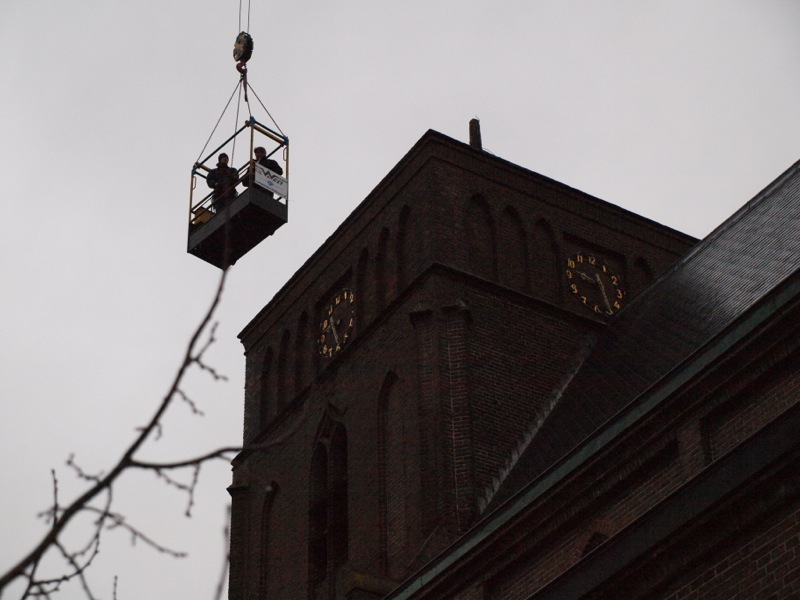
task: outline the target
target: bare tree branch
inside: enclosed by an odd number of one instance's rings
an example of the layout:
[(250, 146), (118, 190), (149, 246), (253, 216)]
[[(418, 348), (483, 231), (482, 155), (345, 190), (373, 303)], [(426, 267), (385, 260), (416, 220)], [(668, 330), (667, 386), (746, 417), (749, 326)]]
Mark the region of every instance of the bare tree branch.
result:
[[(52, 521), (50, 529), (35, 547), (15, 565), (0, 577), (0, 595), (11, 583), (19, 578), (26, 578), (28, 582), (23, 598), (32, 597), (49, 598), (51, 594), (56, 592), (62, 583), (75, 577), (83, 578), (83, 573), (96, 555), (100, 534), (106, 521), (110, 519), (114, 525), (136, 533), (134, 539), (147, 539), (152, 547), (162, 548), (143, 535), (109, 512), (112, 487), (122, 473), (136, 464), (134, 456), (152, 435), (159, 436), (161, 432), (161, 419), (176, 397), (186, 399), (179, 387), (187, 372), (192, 366), (196, 366), (216, 380), (224, 380), (224, 377), (204, 362), (204, 354), (215, 340), (216, 323), (211, 322), (222, 297), (227, 271), (223, 271), (212, 302), (190, 339), (182, 361), (168, 390), (147, 424), (138, 430), (138, 434), (109, 472), (104, 475), (91, 475), (86, 473), (75, 464), (72, 456), (67, 463), (80, 478), (90, 483), (90, 487), (63, 509), (59, 504), (57, 481), (54, 474), (54, 504), (47, 512)], [(89, 505), (102, 492), (108, 492), (108, 503), (105, 510), (101, 511), (92, 540), (94, 551), (85, 563), (80, 564), (76, 561), (82, 554), (67, 551), (59, 540), (62, 533), (77, 515), (84, 511), (99, 511)], [(42, 558), (51, 549), (58, 549), (68, 562), (71, 570), (63, 576), (49, 580), (37, 580), (36, 573)], [(222, 457), (225, 453), (210, 453), (208, 458)], [(94, 598), (85, 583), (84, 590), (88, 598)]]
[(200, 416), (204, 416), (204, 414), (196, 405), (181, 389), (177, 389), (176, 393), (190, 408), (193, 414)]
[(196, 456), (191, 458), (173, 462), (158, 463), (139, 461), (131, 461), (129, 467), (134, 468), (147, 469), (159, 471), (184, 468), (214, 459), (221, 459), (230, 460), (236, 454), (244, 449), (242, 446), (233, 446), (214, 450), (205, 454)]
[(224, 547), (226, 550), (225, 559), (223, 563), (223, 567), (214, 597), (215, 600), (222, 600), (222, 595), (227, 577), (230, 559), (229, 545), (231, 513), (231, 507), (229, 503), (226, 512), (226, 523), (223, 531)]
[[(59, 483), (55, 470), (51, 471), (53, 486), (53, 505), (40, 514), (50, 526), (49, 530), (27, 555), (0, 577), (0, 597), (12, 582), (22, 578), (26, 584), (22, 598), (50, 598), (59, 592), (64, 584), (77, 579), (88, 600), (96, 600), (85, 574), (98, 554), (102, 532), (121, 528), (130, 535), (132, 545), (140, 542), (157, 551), (176, 558), (185, 557), (185, 553), (168, 548), (129, 523), (124, 516), (111, 510), (114, 484), (129, 469), (150, 470), (167, 485), (187, 494), (186, 516), (190, 517), (202, 465), (213, 460), (231, 460), (240, 452), (262, 451), (282, 443), (297, 432), (309, 414), (309, 403), (305, 402), (294, 423), (282, 433), (248, 446), (227, 446), (186, 459), (158, 462), (140, 460), (135, 456), (147, 441), (157, 441), (163, 434), (162, 419), (168, 408), (177, 400), (187, 405), (193, 414), (202, 416), (203, 412), (183, 390), (181, 384), (190, 368), (196, 367), (216, 381), (223, 381), (228, 379), (205, 362), (205, 355), (215, 340), (217, 324), (213, 318), (222, 296), (227, 272), (223, 272), (211, 304), (190, 338), (180, 365), (168, 390), (145, 425), (136, 429), (133, 441), (107, 473), (91, 474), (77, 464), (74, 455), (70, 455), (66, 463), (79, 479), (89, 484), (87, 489), (68, 505), (62, 505), (59, 496)], [(64, 531), (82, 512), (96, 515), (85, 546), (76, 549), (67, 548), (60, 539)], [(52, 551), (66, 561), (65, 572), (47, 579), (39, 573), (43, 557)], [(229, 506), (225, 534), (226, 560), (216, 592), (216, 598), (222, 598), (228, 566), (228, 547), (230, 512)], [(166, 472), (192, 468), (191, 482), (183, 483)], [(117, 598), (117, 577), (113, 581), (113, 599)], [(102, 507), (92, 505), (105, 495)]]

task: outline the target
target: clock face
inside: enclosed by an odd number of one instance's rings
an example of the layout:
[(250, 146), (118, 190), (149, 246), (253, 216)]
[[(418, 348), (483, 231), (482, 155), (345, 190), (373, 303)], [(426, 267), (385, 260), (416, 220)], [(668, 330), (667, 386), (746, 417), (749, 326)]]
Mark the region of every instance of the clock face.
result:
[(352, 336), (353, 329), (355, 324), (355, 296), (353, 291), (349, 289), (343, 289), (335, 294), (331, 300), (323, 309), (323, 316), (319, 326), (318, 339), (318, 347), (320, 354), (329, 358), (342, 349)]
[(575, 298), (595, 314), (603, 316), (610, 316), (621, 308), (626, 295), (622, 289), (619, 276), (611, 272), (608, 266), (601, 258), (589, 253), (582, 252), (574, 255), (567, 259), (567, 267), (565, 272), (570, 291)]

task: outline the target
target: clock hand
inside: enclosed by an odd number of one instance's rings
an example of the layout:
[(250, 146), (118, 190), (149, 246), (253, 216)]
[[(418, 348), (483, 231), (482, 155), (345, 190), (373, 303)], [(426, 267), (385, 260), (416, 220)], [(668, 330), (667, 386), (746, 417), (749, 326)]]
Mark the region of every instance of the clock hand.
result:
[(332, 332), (337, 346), (341, 345), (336, 331), (334, 322), (333, 318), (331, 318), (329, 328)]
[(576, 270), (575, 272), (583, 279), (590, 282), (594, 284), (596, 281), (584, 273)]
[(609, 314), (613, 312), (603, 284), (599, 274), (596, 274), (595, 276), (597, 284), (599, 285), (605, 305)]

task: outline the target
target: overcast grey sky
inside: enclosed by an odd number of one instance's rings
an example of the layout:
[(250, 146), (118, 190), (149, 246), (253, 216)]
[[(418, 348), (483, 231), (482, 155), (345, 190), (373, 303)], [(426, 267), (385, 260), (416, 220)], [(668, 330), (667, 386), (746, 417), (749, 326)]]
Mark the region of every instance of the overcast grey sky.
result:
[[(800, 35), (800, 3), (793, 0), (727, 1), (499, 1), (252, 1), (249, 30), (255, 41), (249, 81), (291, 142), (290, 222), (232, 268), (210, 361), (231, 379), (222, 385), (194, 372), (189, 389), (207, 416), (200, 420), (178, 405), (152, 455), (178, 459), (209, 447), (240, 442), (244, 359), (235, 335), (429, 128), (466, 142), (470, 118), (481, 118), (484, 147), (496, 155), (682, 231), (702, 238), (800, 157)], [(238, 80), (230, 50), (240, 28), (238, 0), (0, 0), (0, 163), (3, 167), (0, 249), (4, 258), (0, 291), (0, 470), (4, 483), (0, 504), (0, 573), (31, 548), (45, 528), (35, 517), (52, 500), (50, 468), (58, 469), (62, 501), (81, 489), (63, 463), (73, 451), (82, 467), (95, 473), (110, 466), (165, 392), (191, 330), (210, 301), (219, 271), (185, 252), (190, 170)], [(98, 596), (110, 599), (115, 574), (119, 599), (211, 597), (224, 553), (222, 535), (230, 467), (224, 464), (204, 470), (193, 520), (182, 518), (186, 500), (143, 474), (128, 479), (116, 492), (116, 507), (159, 540), (192, 554), (178, 562), (139, 546), (131, 549), (123, 533), (107, 534), (92, 580)], [(69, 588), (63, 598), (82, 598), (79, 589)], [(233, 119), (220, 125), (226, 135), (233, 132)], [(254, 103), (254, 116), (269, 120)]]

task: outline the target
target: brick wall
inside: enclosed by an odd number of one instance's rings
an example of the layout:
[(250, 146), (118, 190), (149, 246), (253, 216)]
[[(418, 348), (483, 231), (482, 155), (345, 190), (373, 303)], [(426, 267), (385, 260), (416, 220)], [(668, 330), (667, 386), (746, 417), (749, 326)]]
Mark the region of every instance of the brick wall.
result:
[[(580, 568), (632, 526), (652, 513), (675, 492), (688, 489), (723, 459), (736, 456), (742, 446), (789, 414), (797, 414), (800, 397), (800, 343), (797, 336), (800, 310), (796, 308), (769, 329), (758, 333), (678, 392), (621, 437), (526, 509), (525, 513), (508, 524), (469, 561), (447, 575), (434, 587), (414, 597), (444, 597), (480, 587), (486, 599), (537, 598), (537, 592), (556, 578), (580, 577)], [(586, 598), (787, 598), (797, 596), (800, 580), (798, 511), (800, 507), (800, 458), (795, 451), (754, 476), (710, 511), (682, 526), (614, 575)]]
[(795, 501), (770, 518), (764, 520), (756, 527), (735, 539), (735, 543), (726, 544), (700, 565), (681, 578), (672, 591), (662, 596), (665, 600), (701, 600), (739, 598), (767, 598), (784, 599), (800, 597), (800, 502)]

